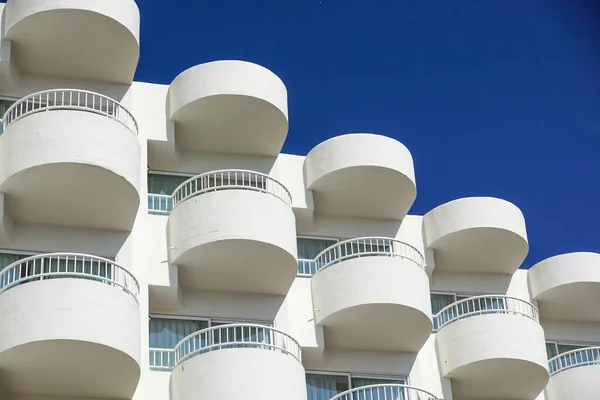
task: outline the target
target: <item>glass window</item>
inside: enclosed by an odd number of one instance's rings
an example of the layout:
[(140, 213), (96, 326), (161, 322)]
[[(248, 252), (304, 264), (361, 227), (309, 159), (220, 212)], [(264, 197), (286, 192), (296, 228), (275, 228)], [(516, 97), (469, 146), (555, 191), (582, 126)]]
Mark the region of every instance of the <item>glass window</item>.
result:
[(452, 294), (443, 294), (431, 293), (430, 298), (431, 298), (432, 314), (435, 315), (444, 308), (449, 305), (455, 302), (456, 295)]
[(0, 271), (9, 265), (15, 262), (30, 256), (30, 255), (21, 254), (5, 253), (0, 253)]
[(307, 374), (306, 377), (308, 400), (328, 400), (332, 397), (349, 389), (349, 380), (347, 375), (335, 375), (313, 374)]
[(14, 100), (0, 99), (0, 135), (3, 131), (3, 119), (4, 115), (10, 106), (16, 102)]
[(319, 253), (338, 242), (337, 240), (333, 239), (307, 238), (297, 238), (298, 260), (298, 275), (314, 275), (317, 269), (314, 260)]
[(174, 349), (177, 344), (185, 337), (200, 330), (208, 328), (208, 321), (198, 320), (170, 319), (158, 318), (151, 318), (149, 326), (149, 347), (151, 348)]
[(171, 175), (165, 175), (161, 174), (149, 173), (148, 176), (148, 193), (151, 194), (172, 195), (175, 189), (181, 184), (190, 178), (189, 176)]
[(557, 351), (556, 344), (553, 342), (548, 342), (550, 343), (546, 343), (546, 348), (548, 360), (554, 357), (558, 354)]

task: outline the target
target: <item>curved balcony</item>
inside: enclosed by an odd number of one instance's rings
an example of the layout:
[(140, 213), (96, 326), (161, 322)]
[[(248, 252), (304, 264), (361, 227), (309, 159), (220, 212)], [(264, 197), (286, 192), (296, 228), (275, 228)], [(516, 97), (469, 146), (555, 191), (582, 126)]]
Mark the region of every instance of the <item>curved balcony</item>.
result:
[(5, 39), (12, 41), (13, 55), (20, 69), (30, 74), (66, 78), (131, 84), (139, 58), (139, 39), (140, 17), (138, 8), (134, 0), (111, 0), (93, 1), (67, 0), (9, 0), (4, 11), (5, 22), (4, 29)]
[(600, 254), (583, 252), (555, 256), (542, 261), (533, 266), (528, 272), (528, 277), (532, 298), (538, 301), (542, 318), (557, 320), (566, 320), (580, 322), (600, 322), (600, 307), (586, 307), (585, 304), (600, 304)]
[(600, 382), (598, 378), (600, 375), (600, 347), (591, 347), (570, 351), (556, 356), (549, 361), (550, 375), (550, 380), (546, 389), (546, 398), (549, 400), (561, 400), (582, 399), (589, 398), (592, 393), (600, 393)]
[(291, 196), (284, 186), (269, 176), (257, 172), (238, 170), (222, 170), (202, 174), (188, 180), (178, 187), (173, 194), (173, 208), (167, 224), (170, 263), (179, 265), (180, 284), (196, 288), (225, 291), (286, 295), (297, 273), (297, 256), (295, 219), (291, 206)]
[(418, 250), (407, 244), (394, 239), (384, 238), (358, 238), (337, 243), (320, 253), (314, 261), (318, 271), (311, 279), (312, 292), (314, 307), (315, 323), (324, 326), (325, 346), (330, 347), (360, 349), (417, 352), (430, 336), (432, 327), (429, 281), (425, 271), (423, 257)]
[(138, 302), (139, 284), (133, 275), (112, 261), (93, 256), (68, 253), (56, 253), (32, 256), (11, 264), (0, 272), (0, 366), (4, 378), (1, 388), (9, 392), (60, 397), (131, 398), (137, 386), (140, 375), (140, 314)]
[(280, 152), (288, 133), (287, 91), (282, 81), (269, 70), (261, 66), (248, 62), (227, 60), (207, 63), (195, 66), (183, 72), (171, 83), (168, 94), (168, 106), (170, 119), (175, 122), (175, 140), (180, 148), (206, 152), (227, 153), (276, 157)]
[(424, 216), (424, 230), (427, 247), (434, 249), (435, 268), (442, 271), (506, 274), (514, 274), (528, 254), (528, 243), (524, 217), (520, 210), (513, 204), (501, 199), (485, 197), (472, 197), (454, 200), (437, 207)]
[(438, 400), (438, 398), (431, 393), (422, 389), (406, 385), (392, 384), (381, 384), (377, 385), (370, 385), (352, 389), (337, 395), (329, 400), (355, 400), (359, 399), (378, 400), (399, 400), (403, 399), (418, 400)]
[(494, 295), (496, 296), (476, 296), (456, 302), (442, 309), (434, 318), (437, 329), (437, 350), (443, 377), (451, 379), (453, 395), (458, 398), (529, 399), (536, 398), (546, 385), (549, 378), (545, 348), (544, 332), (539, 323), (538, 311), (531, 303), (508, 296)]
[(315, 212), (319, 214), (353, 217), (400, 220), (404, 218), (416, 198), (416, 187), (413, 160), (409, 150), (401, 143), (391, 138), (380, 135), (368, 134), (348, 134), (329, 139), (313, 148), (306, 157), (304, 167), (307, 188), (313, 191)]
[(245, 324), (231, 324), (206, 329), (192, 334), (182, 340), (175, 348), (176, 365), (171, 376), (173, 400), (186, 400), (256, 398), (267, 400), (279, 400), (283, 398), (293, 400), (306, 400), (305, 372), (301, 362), (301, 347), (292, 337), (277, 329), (259, 325)]
[(5, 192), (8, 214), (17, 222), (124, 231), (131, 230), (139, 206), (140, 148), (137, 138), (137, 124), (132, 114), (117, 102), (102, 95), (74, 89), (60, 89), (36, 93), (20, 99), (7, 110), (3, 120), (4, 132), (0, 137), (0, 155), (3, 161), (4, 170), (0, 170), (0, 192)]

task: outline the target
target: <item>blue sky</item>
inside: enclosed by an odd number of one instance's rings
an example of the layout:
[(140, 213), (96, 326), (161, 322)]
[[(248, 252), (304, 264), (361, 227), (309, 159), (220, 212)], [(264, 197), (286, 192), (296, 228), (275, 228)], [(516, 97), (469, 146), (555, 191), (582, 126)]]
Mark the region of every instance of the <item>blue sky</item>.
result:
[(230, 0), (208, 1), (186, 0), (139, 0), (142, 20), (142, 56), (136, 80), (169, 83), (178, 73), (196, 64), (219, 59), (239, 59), (260, 63), (275, 72), (285, 83), (289, 92), (290, 128), (284, 152), (304, 155), (316, 144), (339, 133), (374, 132), (394, 137), (406, 145), (414, 156), (418, 193), (411, 214), (423, 214), (439, 204), (464, 196), (496, 196), (516, 203), (526, 215), (531, 251), (523, 267), (528, 267), (549, 256), (572, 251), (600, 251), (600, 29), (600, 11), (594, 1), (574, 0), (439, 1), (371, 0)]

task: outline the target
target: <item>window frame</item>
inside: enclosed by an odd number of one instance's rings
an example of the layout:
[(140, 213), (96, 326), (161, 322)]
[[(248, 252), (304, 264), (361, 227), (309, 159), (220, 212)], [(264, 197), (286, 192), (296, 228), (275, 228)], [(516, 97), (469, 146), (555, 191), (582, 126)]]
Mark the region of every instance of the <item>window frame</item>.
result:
[[(341, 238), (323, 236), (309, 235), (301, 235), (297, 234), (296, 237), (297, 241), (298, 239), (321, 240), (334, 241), (334, 245), (345, 239)], [(297, 275), (295, 276), (302, 278), (310, 278), (314, 275), (310, 274), (302, 274), (298, 271)], [(311, 260), (303, 258), (298, 258), (298, 262), (305, 261), (310, 261), (314, 262), (314, 260)]]
[[(7, 96), (0, 95), (0, 101), (4, 100), (5, 101), (9, 101), (13, 102), (13, 104), (17, 102), (20, 99), (18, 98), (14, 98)], [(3, 132), (3, 123), (4, 113), (0, 114), (0, 136)]]
[(600, 346), (600, 343), (574, 341), (562, 340), (546, 339), (545, 344), (553, 344), (556, 352), (556, 356), (555, 357), (565, 353), (565, 352), (561, 353), (557, 350), (559, 345), (570, 346), (581, 346), (580, 349), (581, 349)]
[[(402, 380), (404, 385), (410, 385), (409, 377), (405, 375), (397, 375), (375, 374), (344, 372), (323, 371), (306, 370), (304, 375), (314, 375), (337, 376), (342, 376), (347, 377), (347, 381), (349, 390), (355, 389), (352, 384), (352, 378), (361, 379), (368, 379), (389, 380), (390, 382)], [(356, 387), (360, 388), (361, 386)]]

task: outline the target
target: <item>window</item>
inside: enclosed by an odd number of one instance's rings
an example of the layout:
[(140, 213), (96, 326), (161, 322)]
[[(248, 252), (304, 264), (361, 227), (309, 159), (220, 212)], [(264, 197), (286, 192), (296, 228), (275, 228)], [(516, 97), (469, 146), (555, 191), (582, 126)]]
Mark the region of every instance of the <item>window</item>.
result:
[(338, 242), (338, 239), (326, 238), (321, 238), (297, 237), (298, 261), (298, 274), (301, 276), (313, 276), (316, 272), (316, 267), (314, 260), (319, 253)]
[(33, 254), (17, 253), (15, 253), (0, 251), (0, 271), (1, 271), (6, 267), (11, 264), (15, 262), (30, 256)]
[(147, 180), (148, 186), (148, 213), (154, 215), (167, 215), (173, 210), (173, 202), (171, 196), (175, 189), (181, 184), (190, 178), (193, 175), (180, 175), (161, 173), (156, 173), (152, 172), (148, 174)]
[[(440, 324), (454, 317), (456, 310), (449, 310), (445, 312), (441, 321), (434, 317), (444, 308), (456, 302), (479, 295), (474, 294), (466, 295), (468, 294), (445, 293), (434, 293), (436, 292), (430, 294), (432, 310), (434, 330), (438, 329)], [(470, 303), (465, 303), (463, 307), (457, 311), (459, 315), (465, 314), (483, 309), (501, 309), (503, 304), (501, 299), (482, 299), (482, 302)]]
[(569, 344), (558, 342), (546, 342), (546, 347), (548, 359), (550, 359), (558, 355), (574, 350), (583, 349), (581, 348), (593, 347), (589, 344)]
[[(406, 384), (406, 379), (398, 377), (380, 377), (358, 376), (349, 374), (319, 373), (314, 372), (306, 374), (306, 380), (308, 400), (328, 400), (336, 395), (348, 390), (364, 386), (382, 384)], [(381, 388), (377, 394), (379, 398), (392, 400), (399, 399), (404, 399), (403, 389), (399, 388)]]
[(0, 134), (2, 134), (3, 130), (3, 121), (4, 115), (9, 108), (15, 103), (15, 100), (1, 99), (0, 97)]

